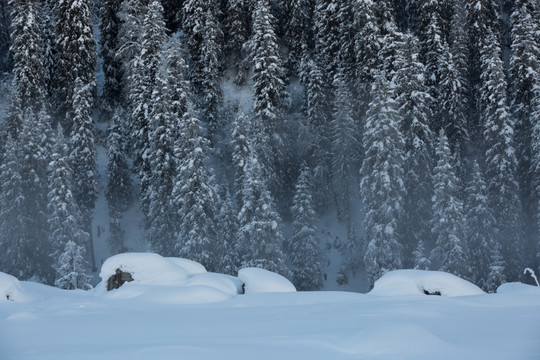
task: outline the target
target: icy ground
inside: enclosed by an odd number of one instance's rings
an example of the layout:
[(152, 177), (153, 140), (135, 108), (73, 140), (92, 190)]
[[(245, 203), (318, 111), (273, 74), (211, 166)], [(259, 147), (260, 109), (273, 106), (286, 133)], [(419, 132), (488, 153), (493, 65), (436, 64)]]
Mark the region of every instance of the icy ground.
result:
[[(0, 272), (0, 360), (123, 359), (273, 359), (401, 359), (422, 360), (467, 359), (540, 360), (540, 288), (516, 283), (502, 285), (497, 294), (485, 294), (471, 284), (447, 274), (435, 272), (401, 271), (388, 273), (376, 285), (372, 293), (364, 294), (341, 292), (296, 292), (290, 283), (278, 275), (254, 269), (243, 270), (238, 277), (209, 273), (199, 264), (181, 259), (166, 259), (153, 254), (135, 254), (116, 257), (105, 261), (100, 275), (104, 280), (118, 268), (132, 273), (134, 280), (108, 293), (103, 282), (91, 291), (65, 291), (30, 282), (22, 282)], [(443, 296), (425, 296), (423, 289), (442, 292)], [(240, 282), (246, 282), (246, 295), (237, 294)]]

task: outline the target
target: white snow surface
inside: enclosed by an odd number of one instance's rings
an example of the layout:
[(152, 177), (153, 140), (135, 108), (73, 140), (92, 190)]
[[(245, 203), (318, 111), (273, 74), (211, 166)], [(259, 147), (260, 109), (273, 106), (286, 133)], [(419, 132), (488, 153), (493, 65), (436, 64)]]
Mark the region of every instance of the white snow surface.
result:
[[(174, 261), (149, 254), (129, 254), (111, 258), (104, 263), (102, 271), (104, 278), (116, 270), (116, 266), (134, 271), (135, 280), (107, 293), (101, 286), (89, 291), (67, 291), (30, 282), (20, 282), (8, 275), (0, 273), (0, 295), (15, 288), (13, 301), (0, 301), (0, 360), (68, 360), (195, 359), (200, 360), (265, 359), (348, 359), (453, 360), (457, 359), (540, 360), (540, 290), (521, 284), (508, 284), (498, 288), (502, 293), (458, 297), (405, 295), (377, 296), (348, 292), (250, 292), (248, 281), (245, 295), (232, 294), (236, 277), (204, 272), (192, 274), (181, 266), (184, 261)], [(469, 294), (469, 287), (440, 273), (396, 272), (387, 274), (377, 285), (402, 281), (420, 281), (423, 286), (433, 279), (443, 283), (442, 291), (452, 284), (452, 293)], [(245, 269), (240, 272), (240, 277), (247, 281), (254, 279), (256, 284), (269, 280), (276, 281), (273, 290), (284, 290), (285, 284), (264, 271)]]
[(238, 277), (245, 285), (245, 293), (248, 294), (262, 293), (277, 292), (294, 292), (297, 290), (290, 281), (281, 275), (259, 268), (244, 268), (239, 270)]
[(369, 293), (370, 295), (385, 296), (412, 296), (417, 295), (426, 296), (425, 291), (431, 294), (436, 292), (443, 296), (449, 297), (479, 295), (484, 293), (479, 287), (467, 281), (448, 273), (437, 271), (409, 270), (395, 270), (387, 273), (374, 283), (374, 287)]
[(25, 293), (20, 284), (19, 280), (11, 275), (1, 272), (0, 273), (0, 303), (7, 302), (28, 302), (32, 300), (32, 297), (28, 294)]

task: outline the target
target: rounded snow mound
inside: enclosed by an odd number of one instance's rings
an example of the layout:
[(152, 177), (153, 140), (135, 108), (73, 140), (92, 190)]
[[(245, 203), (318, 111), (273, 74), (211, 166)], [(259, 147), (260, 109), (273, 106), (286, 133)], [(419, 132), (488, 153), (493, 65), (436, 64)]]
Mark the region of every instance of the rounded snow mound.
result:
[(508, 282), (510, 283), (505, 283), (499, 286), (496, 291), (497, 294), (510, 294), (531, 295), (535, 295), (540, 296), (540, 287), (521, 283), (519, 282)]
[(395, 270), (387, 273), (375, 282), (374, 288), (368, 293), (372, 295), (385, 296), (433, 295), (437, 295), (451, 297), (485, 294), (480, 288), (470, 282), (448, 273), (437, 271), (409, 270)]
[[(227, 300), (238, 294), (237, 286), (233, 280), (221, 274), (208, 273), (202, 264), (186, 259), (176, 258), (167, 258), (151, 253), (126, 253), (111, 257), (104, 262), (100, 275), (102, 281), (98, 286), (96, 292), (113, 299), (130, 299), (135, 298), (150, 302), (169, 304), (184, 304), (207, 303)], [(121, 284), (119, 288), (106, 292), (108, 280), (118, 274), (118, 270), (123, 273), (128, 273), (129, 280)]]
[(286, 278), (280, 275), (261, 268), (244, 268), (238, 271), (238, 277), (244, 284), (244, 289), (246, 294), (253, 293), (284, 292), (296, 292), (295, 286)]
[(5, 302), (27, 302), (32, 300), (29, 295), (25, 294), (18, 279), (11, 275), (1, 272), (0, 273), (0, 303)]

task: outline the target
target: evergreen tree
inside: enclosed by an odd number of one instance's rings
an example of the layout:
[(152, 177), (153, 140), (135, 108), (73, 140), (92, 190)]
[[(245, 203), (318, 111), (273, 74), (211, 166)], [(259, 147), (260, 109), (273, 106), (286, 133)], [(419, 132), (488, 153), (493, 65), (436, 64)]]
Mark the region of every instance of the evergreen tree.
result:
[(101, 56), (103, 60), (102, 66), (105, 78), (105, 82), (103, 86), (102, 103), (102, 107), (107, 111), (112, 112), (116, 104), (120, 99), (121, 91), (121, 79), (122, 77), (120, 59), (117, 55), (119, 44), (118, 39), (120, 27), (120, 19), (118, 15), (120, 10), (121, 0), (105, 0), (102, 5), (100, 11), (100, 34)]
[(432, 173), (433, 163), (434, 137), (430, 127), (433, 116), (432, 109), (433, 99), (426, 90), (424, 74), (426, 69), (419, 60), (419, 46), (417, 38), (413, 35), (406, 34), (396, 61), (397, 70), (394, 77), (394, 82), (396, 86), (397, 103), (402, 121), (401, 128), (405, 141), (404, 187), (405, 185), (403, 228), (404, 264), (410, 266), (413, 260), (411, 256), (419, 241), (430, 242), (431, 199), (433, 184)]
[(97, 193), (96, 152), (94, 136), (94, 126), (91, 114), (91, 105), (89, 101), (92, 97), (91, 92), (92, 90), (91, 85), (83, 85), (82, 81), (77, 78), (74, 88), (74, 96), (72, 102), (73, 116), (70, 122), (72, 124), (70, 140), (70, 161), (73, 172), (73, 195), (82, 215), (83, 230), (90, 234), (89, 243), (85, 245), (90, 253), (92, 267), (96, 268), (93, 249), (93, 240), (91, 234), (91, 226)]
[(10, 109), (6, 121), (6, 126), (11, 136), (17, 138), (22, 129), (22, 120), (27, 112), (38, 113), (45, 105), (47, 100), (46, 79), (46, 74), (44, 66), (44, 51), (34, 1), (24, 0), (11, 0), (9, 4), (13, 10), (12, 33), (11, 31), (12, 44), (10, 49), (13, 57), (13, 80)]
[(365, 154), (361, 170), (360, 190), (366, 211), (364, 222), (365, 237), (368, 244), (364, 259), (370, 286), (387, 271), (402, 268), (402, 247), (398, 225), (403, 214), (404, 176), (402, 165), (404, 161), (404, 140), (401, 131), (402, 120), (398, 112), (397, 105), (394, 95), (383, 73), (377, 76), (372, 89), (373, 98), (364, 127), (363, 142)]
[(467, 198), (465, 207), (466, 229), (466, 237), (469, 244), (470, 252), (470, 261), (472, 269), (471, 280), (476, 284), (486, 290), (488, 290), (488, 277), (490, 273), (491, 259), (491, 251), (495, 248), (501, 248), (494, 235), (495, 221), (488, 200), (487, 187), (480, 168), (475, 160), (473, 167), (473, 176), (469, 185), (466, 190)]
[(234, 206), (233, 201), (228, 191), (226, 191), (223, 196), (221, 205), (217, 219), (216, 227), (218, 236), (216, 238), (216, 244), (218, 257), (216, 260), (216, 272), (232, 275), (235, 275), (240, 264), (240, 260), (236, 248), (236, 237), (238, 230), (238, 224), (237, 211)]
[(85, 246), (77, 245), (73, 240), (69, 240), (66, 244), (63, 252), (58, 259), (57, 268), (57, 278), (54, 284), (60, 288), (70, 290), (79, 289), (88, 290), (93, 287), (89, 283), (91, 277), (85, 273)]
[(293, 269), (293, 282), (298, 290), (318, 290), (322, 287), (323, 277), (321, 270), (321, 262), (322, 254), (314, 225), (315, 219), (315, 213), (311, 193), (311, 171), (305, 163), (301, 170), (296, 187), (291, 211), (293, 215), (293, 233), (289, 243), (290, 258)]
[(177, 209), (172, 200), (172, 194), (176, 177), (178, 173), (178, 161), (182, 158), (178, 158), (175, 154), (175, 144), (179, 135), (177, 129), (179, 120), (184, 114), (175, 112), (174, 100), (176, 88), (175, 84), (179, 79), (173, 77), (170, 70), (175, 66), (169, 62), (169, 58), (165, 56), (156, 75), (155, 86), (151, 100), (153, 107), (149, 119), (149, 150), (144, 156), (148, 159), (149, 169), (142, 181), (149, 185), (143, 200), (150, 205), (146, 216), (149, 227), (147, 234), (150, 247), (155, 251), (166, 256), (172, 256), (175, 238), (178, 230), (178, 222)]
[(169, 32), (174, 32), (180, 27), (181, 21), (181, 15), (182, 9), (184, 5), (185, 0), (161, 0), (162, 5), (164, 9), (165, 22)]
[(456, 176), (451, 151), (449, 147), (448, 140), (443, 129), (441, 129), (438, 140), (436, 150), (437, 163), (434, 170), (434, 193), (432, 201), (433, 205), (433, 215), (432, 226), (433, 232), (436, 238), (436, 245), (432, 252), (432, 257), (436, 258), (440, 264), (440, 270), (451, 273), (462, 278), (468, 278), (469, 274), (468, 255), (468, 249), (465, 240), (465, 234), (463, 208), (463, 203), (459, 197), (460, 189), (459, 181)]
[(506, 282), (505, 271), (505, 262), (501, 254), (501, 246), (495, 242), (492, 246), (490, 257), (491, 262), (489, 269), (489, 274), (486, 283), (486, 290), (491, 293), (494, 293), (498, 287), (502, 284)]
[(55, 77), (58, 101), (58, 111), (63, 127), (67, 134), (71, 134), (73, 122), (74, 112), (78, 111), (73, 101), (79, 88), (77, 81), (83, 86), (88, 88), (86, 101), (92, 104), (96, 89), (95, 73), (97, 64), (96, 43), (94, 39), (89, 0), (59, 0), (56, 4), (57, 23), (56, 28), (56, 48), (58, 52)]
[(26, 225), (23, 216), (25, 213), (25, 194), (23, 191), (23, 180), (21, 176), (22, 171), (20, 160), (20, 145), (8, 134), (3, 161), (0, 166), (0, 202), (3, 204), (0, 208), (0, 253), (3, 255), (0, 258), (0, 271), (12, 274), (20, 279), (29, 279), (32, 275), (30, 266), (33, 260), (33, 246), (26, 240)]
[(225, 49), (231, 56), (230, 62), (235, 66), (238, 66), (238, 63), (242, 57), (242, 49), (244, 45), (248, 40), (251, 33), (253, 0), (229, 0), (227, 3), (227, 16), (225, 20)]
[(242, 190), (242, 206), (238, 215), (239, 223), (239, 228), (237, 236), (238, 242), (238, 251), (242, 261), (241, 267), (257, 267), (278, 273), (286, 277), (290, 275), (285, 262), (285, 255), (281, 249), (283, 238), (280, 228), (281, 219), (275, 208), (273, 197), (268, 190), (261, 166), (253, 150), (245, 168), (246, 172)]
[(313, 16), (313, 1), (309, 0), (293, 0), (288, 2), (286, 10), (288, 14), (287, 22), (285, 30), (285, 40), (288, 46), (289, 50), (288, 65), (290, 70), (294, 70), (298, 73), (303, 62), (305, 65), (305, 57), (313, 46), (311, 43), (313, 38), (313, 26), (312, 22)]
[(497, 239), (502, 247), (502, 254), (507, 263), (506, 273), (508, 280), (515, 280), (519, 278), (524, 262), (524, 244), (522, 228), (521, 207), (519, 196), (519, 188), (515, 177), (517, 166), (517, 162), (514, 145), (514, 121), (507, 106), (506, 91), (507, 86), (504, 74), (500, 48), (494, 34), (490, 33), (486, 39), (486, 42), (481, 50), (482, 70), (481, 78), (482, 86), (480, 90), (481, 98), (484, 145), (486, 152), (486, 177), (488, 181), (488, 194), (495, 218), (497, 229)]
[(348, 224), (350, 221), (350, 201), (353, 193), (351, 188), (356, 178), (358, 172), (359, 154), (358, 152), (359, 146), (357, 139), (359, 131), (353, 118), (352, 100), (352, 96), (345, 81), (345, 74), (339, 69), (333, 82), (333, 88), (336, 94), (334, 104), (332, 120), (330, 125), (331, 137), (331, 151), (332, 163), (331, 163), (333, 190), (338, 211), (338, 218), (342, 221)]
[(535, 212), (536, 204), (535, 199), (529, 196), (533, 190), (531, 186), (534, 178), (530, 170), (532, 156), (530, 148), (532, 128), (537, 120), (532, 116), (534, 96), (533, 86), (540, 73), (540, 67), (538, 63), (540, 56), (540, 27), (538, 20), (540, 6), (535, 1), (525, 0), (515, 1), (515, 6), (511, 16), (512, 29), (511, 33), (512, 41), (511, 47), (512, 53), (510, 61), (510, 67), (512, 79), (513, 96), (512, 109), (516, 119), (515, 132), (515, 140), (518, 162), (518, 169), (517, 174), (521, 189), (521, 196), (526, 216), (530, 227), (534, 221), (532, 217)]
[(63, 130), (59, 127), (54, 151), (51, 158), (49, 180), (48, 207), (49, 212), (48, 223), (50, 227), (49, 240), (53, 249), (51, 256), (57, 260), (55, 266), (57, 275), (55, 285), (65, 289), (86, 288), (90, 277), (85, 275), (84, 266), (85, 247), (88, 241), (88, 234), (81, 229), (80, 214), (73, 196), (71, 183), (72, 179), (72, 171), (68, 162), (68, 149), (63, 136)]
[(174, 199), (179, 217), (179, 230), (175, 247), (175, 252), (180, 256), (199, 262), (211, 271), (217, 270), (216, 262), (220, 255), (215, 244), (216, 234), (216, 227), (215, 223), (217, 196), (214, 178), (208, 166), (208, 154), (209, 148), (208, 141), (203, 137), (200, 122), (189, 110), (184, 117), (180, 136), (177, 147), (183, 147), (180, 151), (184, 156), (179, 158), (178, 169), (173, 191)]
[(56, 44), (55, 25), (57, 21), (56, 15), (54, 10), (55, 6), (55, 0), (44, 0), (39, 3), (37, 8), (38, 12), (38, 16), (43, 46), (43, 52), (46, 90), (49, 98), (48, 103), (50, 105), (54, 105), (54, 93), (56, 65), (57, 53)]
[(204, 120), (208, 125), (208, 130), (211, 135), (216, 131), (218, 110), (222, 97), (222, 93), (220, 85), (220, 62), (222, 54), (223, 36), (218, 19), (219, 8), (217, 2), (213, 1), (202, 2), (197, 0), (187, 0), (184, 5), (183, 12), (183, 29), (186, 35), (186, 40), (190, 61), (189, 73), (192, 90), (197, 99), (197, 103)]
[(251, 150), (251, 146), (249, 141), (250, 135), (248, 118), (241, 109), (234, 123), (234, 129), (232, 135), (232, 144), (233, 148), (232, 157), (232, 161), (234, 169), (235, 191), (238, 200), (241, 200), (241, 194), (244, 181), (246, 168), (249, 158)]
[(123, 232), (121, 225), (122, 213), (127, 210), (131, 196), (131, 181), (128, 164), (124, 152), (121, 122), (122, 124), (124, 113), (121, 108), (118, 108), (113, 118), (113, 122), (109, 130), (107, 141), (108, 160), (107, 169), (107, 175), (108, 181), (106, 193), (109, 209), (110, 227), (109, 225), (110, 237), (109, 241), (112, 253), (115, 254), (125, 251)]
[(284, 84), (282, 77), (283, 71), (279, 54), (279, 49), (274, 28), (275, 19), (271, 11), (269, 0), (258, 0), (253, 16), (253, 35), (251, 40), (254, 60), (253, 71), (254, 94), (255, 140), (254, 145), (258, 154), (259, 160), (263, 162), (267, 171), (276, 172), (274, 168), (276, 160), (282, 158), (283, 150), (283, 118), (281, 112), (281, 106)]
[(417, 243), (415, 250), (413, 251), (414, 263), (414, 269), (419, 270), (429, 270), (431, 263), (429, 259), (426, 255), (424, 246), (424, 242), (425, 241), (421, 240)]
[[(532, 185), (536, 202), (536, 206), (534, 214), (536, 215), (537, 229), (540, 229), (540, 121), (537, 121), (533, 123), (531, 138), (532, 163), (531, 170), (534, 180)], [(532, 109), (532, 118), (540, 119), (540, 76), (538, 76), (533, 87), (534, 95), (535, 93)], [(537, 240), (536, 247), (536, 253), (537, 261), (540, 261), (540, 240)]]

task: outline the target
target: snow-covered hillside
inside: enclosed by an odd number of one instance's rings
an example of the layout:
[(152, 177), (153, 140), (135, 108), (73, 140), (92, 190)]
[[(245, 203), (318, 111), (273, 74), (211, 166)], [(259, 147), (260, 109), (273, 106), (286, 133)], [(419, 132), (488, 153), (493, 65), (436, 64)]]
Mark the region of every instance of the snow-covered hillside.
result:
[[(415, 271), (387, 273), (375, 286), (376, 293), (363, 294), (344, 292), (297, 292), (291, 287), (288, 292), (248, 292), (243, 295), (234, 293), (234, 284), (238, 285), (238, 278), (209, 273), (195, 263), (179, 259), (166, 259), (153, 254), (115, 256), (105, 262), (100, 275), (105, 280), (92, 291), (67, 291), (29, 282), (20, 282), (8, 275), (0, 273), (0, 355), (1, 360), (124, 359), (370, 359), (493, 359), (536, 360), (540, 358), (540, 288), (516, 283), (502, 285), (498, 294), (486, 294), (465, 281), (444, 273)], [(247, 269), (240, 276), (249, 289), (249, 281), (269, 290), (285, 291), (288, 285), (278, 275)], [(132, 273), (134, 281), (126, 283), (118, 289), (106, 292), (105, 283), (118, 267)], [(443, 296), (426, 296), (418, 287), (440, 291)], [(444, 296), (450, 290), (452, 297)], [(459, 296), (473, 293), (478, 295)]]

